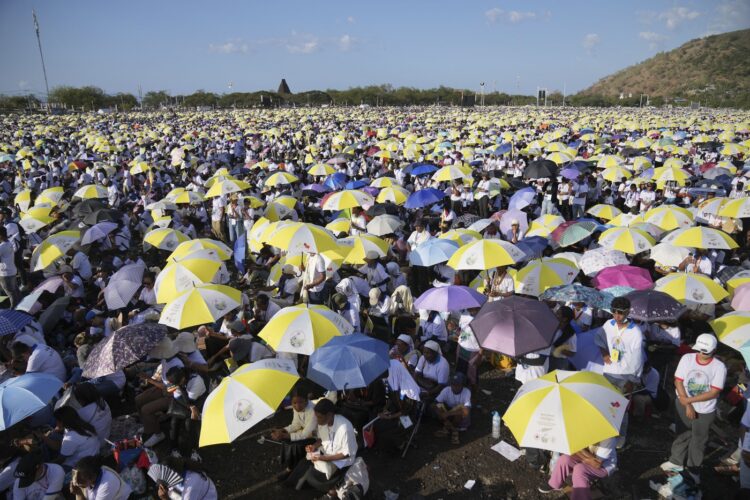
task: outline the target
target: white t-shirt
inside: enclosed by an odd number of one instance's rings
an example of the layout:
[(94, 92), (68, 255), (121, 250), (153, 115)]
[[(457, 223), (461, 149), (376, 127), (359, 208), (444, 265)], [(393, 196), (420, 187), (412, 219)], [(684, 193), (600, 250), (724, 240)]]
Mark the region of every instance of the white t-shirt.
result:
[(440, 355), (439, 359), (432, 363), (428, 362), (424, 356), (420, 358), (415, 369), (415, 373), (419, 374), (427, 379), (435, 381), (439, 384), (444, 385), (448, 384), (450, 368), (447, 360), (441, 355)]
[[(305, 284), (314, 282), (318, 275), (321, 274), (325, 277), (326, 271), (325, 263), (323, 257), (318, 254), (311, 254), (307, 260), (305, 272), (305, 278), (304, 280)], [(308, 290), (314, 293), (320, 293), (324, 288), (325, 284), (325, 280), (319, 284), (312, 287)]]
[(609, 352), (612, 362), (604, 365), (603, 374), (623, 376), (627, 378), (633, 378), (640, 377), (643, 365), (643, 335), (639, 327), (630, 320), (623, 330), (618, 327), (614, 319), (604, 324), (595, 341), (599, 347), (604, 348)]
[(32, 352), (28, 360), (27, 365), (26, 373), (32, 373), (39, 372), (46, 373), (58, 377), (61, 381), (65, 382), (67, 378), (67, 371), (61, 358), (55, 349), (46, 345), (36, 344), (33, 348)]
[(436, 399), (436, 402), (445, 404), (449, 408), (453, 408), (460, 405), (469, 408), (471, 407), (471, 391), (465, 387), (457, 394), (455, 394), (450, 386), (447, 386), (440, 392)]
[(57, 495), (61, 495), (65, 476), (65, 470), (60, 465), (49, 463), (45, 463), (45, 473), (42, 478), (25, 488), (19, 488), (20, 479), (17, 479), (14, 484), (12, 498), (15, 500), (35, 500), (47, 497), (53, 498)]
[[(182, 489), (181, 500), (218, 500), (218, 495), (214, 484), (210, 479), (197, 472), (191, 471), (186, 471), (184, 480), (182, 484)], [(175, 490), (170, 487), (170, 494)]]
[[(698, 359), (698, 353), (690, 353), (684, 355), (679, 362), (675, 374), (675, 379), (683, 384), (684, 389), (689, 397), (693, 397), (704, 393), (712, 389), (723, 389), (727, 371), (725, 365), (719, 360), (713, 357), (707, 364), (702, 364)], [(693, 407), (697, 413), (702, 414), (712, 413), (716, 409), (717, 398), (711, 400), (702, 402), (692, 403)]]
[(63, 466), (74, 467), (81, 458), (98, 454), (100, 446), (100, 442), (97, 435), (88, 436), (82, 435), (70, 429), (66, 429), (63, 436), (60, 451), (60, 455), (66, 458), (63, 463)]
[(83, 493), (86, 500), (125, 500), (131, 495), (132, 491), (131, 487), (114, 472), (108, 468), (102, 468), (100, 477), (93, 487), (83, 489)]
[(80, 418), (92, 425), (96, 430), (97, 435), (101, 442), (109, 438), (111, 429), (112, 417), (111, 412), (105, 401), (103, 409), (95, 401), (77, 410)]

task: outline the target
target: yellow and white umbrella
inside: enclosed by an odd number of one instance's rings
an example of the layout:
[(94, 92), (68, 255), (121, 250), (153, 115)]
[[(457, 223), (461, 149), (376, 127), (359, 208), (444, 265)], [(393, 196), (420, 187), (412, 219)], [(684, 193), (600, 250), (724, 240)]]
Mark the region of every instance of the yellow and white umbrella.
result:
[(605, 204), (597, 204), (586, 211), (595, 217), (608, 221), (613, 219), (622, 213), (622, 211), (615, 207), (611, 205)]
[(432, 175), (432, 179), (438, 181), (451, 181), (457, 179), (462, 179), (471, 175), (471, 168), (464, 167), (456, 165), (446, 165), (438, 170)]
[(332, 338), (339, 335), (347, 335), (353, 332), (353, 326), (340, 315), (324, 306), (303, 304), (284, 308), (275, 315), (260, 332), (260, 336), (274, 351), (309, 355)]
[(326, 176), (332, 174), (336, 172), (335, 168), (330, 165), (322, 163), (319, 163), (312, 166), (307, 170), (308, 174), (315, 176)]
[(31, 204), (31, 196), (32, 192), (28, 189), (22, 189), (14, 198), (14, 203), (19, 206), (20, 210), (24, 212), (28, 210)]
[(448, 261), (447, 265), (457, 270), (486, 270), (495, 268), (501, 266), (506, 266), (514, 264), (526, 258), (525, 253), (520, 249), (514, 245), (502, 240), (492, 239), (488, 240), (482, 239), (468, 244), (458, 249), (451, 257)]
[(246, 182), (233, 179), (225, 179), (213, 184), (205, 195), (205, 198), (217, 197), (250, 189), (250, 184)]
[(397, 185), (384, 188), (378, 193), (376, 200), (379, 203), (391, 202), (397, 205), (404, 205), (411, 193), (406, 189)]
[(439, 235), (438, 238), (443, 239), (447, 239), (456, 243), (460, 246), (463, 246), (474, 241), (481, 240), (483, 236), (478, 232), (473, 230), (462, 228), (450, 230)]
[(77, 230), (66, 230), (54, 234), (45, 239), (41, 244), (36, 247), (32, 253), (30, 264), (33, 271), (43, 270), (51, 265), (58, 259), (62, 257), (80, 240), (81, 232)]
[(526, 382), (518, 391), (503, 417), (520, 446), (547, 450), (571, 455), (591, 445), (616, 436), (628, 405), (628, 400), (611, 384), (602, 375), (586, 371), (570, 371), (556, 370), (538, 378)]
[[(158, 303), (167, 303), (197, 285), (210, 282), (214, 277), (221, 266), (221, 262), (214, 250), (200, 250), (169, 263), (157, 276), (155, 282), (155, 287)], [(209, 256), (212, 252), (215, 260)]]
[(686, 209), (672, 205), (664, 205), (650, 209), (637, 217), (642, 217), (644, 222), (649, 222), (667, 231), (679, 228), (683, 228), (692, 226), (694, 222), (694, 217), (692, 213)]
[(374, 205), (375, 201), (373, 197), (363, 191), (357, 190), (343, 190), (345, 191), (336, 192), (327, 198), (323, 204), (322, 209), (334, 211), (350, 208)]
[(243, 365), (229, 376), (224, 378), (216, 389), (209, 394), (203, 406), (199, 447), (232, 442), (249, 429), (275, 413), (278, 407), (299, 379), (295, 364), (291, 360), (271, 358)]
[(613, 182), (617, 182), (624, 178), (628, 178), (632, 177), (632, 172), (623, 167), (619, 165), (614, 165), (603, 170), (601, 174), (604, 179)]
[(162, 250), (173, 251), (180, 243), (189, 241), (190, 238), (181, 232), (171, 228), (159, 228), (148, 232), (144, 236), (143, 240), (144, 246), (149, 245)]
[(600, 157), (597, 163), (597, 168), (604, 169), (621, 166), (625, 162), (622, 158), (612, 155), (605, 155)]
[(325, 228), (335, 234), (346, 233), (348, 234), (351, 228), (351, 219), (341, 217), (334, 220), (327, 224), (326, 224)]
[(566, 285), (572, 283), (579, 271), (575, 264), (566, 259), (556, 258), (543, 258), (534, 260), (518, 271), (514, 277), (515, 287), (515, 292), (521, 294), (529, 295), (537, 297), (543, 293), (546, 289), (556, 286)]
[(35, 233), (55, 220), (55, 217), (50, 216), (51, 208), (47, 207), (33, 207), (20, 215), (19, 226), (20, 224), (26, 233)]
[(229, 260), (231, 257), (233, 252), (231, 248), (222, 242), (217, 240), (206, 238), (200, 238), (183, 242), (179, 244), (168, 258), (168, 262), (176, 261), (199, 250), (214, 250), (221, 261)]
[(668, 181), (672, 181), (680, 186), (684, 186), (686, 181), (690, 178), (690, 174), (675, 165), (670, 166), (665, 166), (654, 169), (652, 180), (660, 184), (662, 184)]
[(395, 178), (385, 176), (377, 178), (371, 182), (370, 186), (377, 188), (384, 188), (396, 186), (401, 186)]
[(287, 172), (280, 171), (282, 172), (277, 172), (268, 177), (264, 182), (264, 186), (269, 187), (274, 187), (291, 184), (298, 181), (300, 179), (294, 175)]
[(728, 296), (727, 291), (708, 277), (700, 274), (679, 272), (681, 273), (672, 273), (658, 280), (655, 285), (655, 290), (661, 291), (670, 295), (677, 300), (682, 302), (686, 301), (701, 304), (716, 304)]
[(728, 290), (733, 293), (739, 287), (745, 284), (750, 283), (750, 270), (744, 270), (736, 274), (730, 279), (726, 283)]
[(323, 228), (309, 223), (292, 222), (278, 229), (269, 237), (268, 244), (285, 251), (290, 254), (309, 253), (320, 253), (324, 251), (336, 249), (338, 245), (335, 238), (327, 231)]
[(365, 264), (364, 259), (368, 252), (373, 251), (377, 253), (379, 258), (385, 257), (388, 251), (388, 246), (387, 242), (376, 236), (368, 234), (363, 234), (339, 240), (339, 245), (344, 248), (350, 248), (343, 263), (352, 264)]
[(744, 197), (742, 198), (734, 199), (726, 203), (719, 212), (718, 215), (723, 217), (738, 218), (745, 218), (750, 217), (750, 197)]
[(201, 284), (195, 286), (168, 302), (162, 311), (159, 323), (179, 330), (202, 324), (213, 323), (224, 315), (241, 306), (242, 300), (240, 291), (228, 286), (212, 284)]
[(718, 340), (731, 347), (741, 352), (746, 351), (750, 348), (750, 312), (744, 311), (737, 311), (727, 313), (718, 318), (708, 322), (717, 335)]
[(83, 199), (100, 199), (107, 198), (107, 190), (104, 186), (98, 185), (87, 185), (80, 188), (74, 193), (73, 197)]
[(197, 205), (205, 201), (205, 196), (199, 192), (186, 190), (183, 192), (175, 195), (171, 200), (176, 204), (184, 204)]
[(598, 241), (601, 246), (612, 249), (621, 251), (625, 253), (633, 255), (648, 250), (655, 244), (655, 240), (651, 235), (644, 231), (639, 229), (624, 227), (614, 227), (603, 232), (600, 236)]
[(35, 201), (35, 205), (38, 205), (42, 203), (47, 203), (53, 206), (57, 206), (64, 197), (64, 189), (60, 186), (44, 189), (39, 195)]
[(663, 242), (677, 246), (693, 248), (730, 250), (738, 247), (737, 243), (726, 233), (718, 229), (702, 226), (697, 226), (675, 230), (663, 238)]

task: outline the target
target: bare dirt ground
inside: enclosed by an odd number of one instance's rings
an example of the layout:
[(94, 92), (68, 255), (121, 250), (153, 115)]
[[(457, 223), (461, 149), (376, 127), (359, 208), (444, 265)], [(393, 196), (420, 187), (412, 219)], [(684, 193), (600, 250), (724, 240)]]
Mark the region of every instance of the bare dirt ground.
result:
[[(527, 466), (523, 458), (512, 463), (489, 448), (498, 441), (491, 439), (491, 413), (495, 410), (503, 412), (513, 398), (515, 383), (496, 369), (482, 373), (480, 388), (489, 391), (489, 396), (480, 390), (472, 414), (472, 427), (461, 435), (461, 445), (451, 445), (448, 438), (435, 438), (432, 433), (439, 428), (435, 422), (425, 419), (412, 448), (403, 460), (360, 447), (360, 451), (370, 470), (371, 486), (368, 498), (383, 499), (385, 490), (398, 493), (400, 499), (563, 499), (565, 495), (544, 495), (537, 492), (537, 487), (545, 483), (547, 477)], [(278, 445), (257, 442), (259, 432), (273, 427), (287, 425), (291, 419), (291, 412), (282, 410), (231, 445), (220, 445), (201, 450), (205, 463), (222, 499), (240, 499), (319, 498), (320, 494), (311, 490), (296, 492), (278, 484), (274, 477), (282, 468), (275, 460), (278, 455)], [(662, 416), (642, 421), (631, 421), (629, 447), (619, 455), (619, 468), (613, 476), (603, 481), (594, 493), (595, 498), (620, 499), (637, 499), (656, 498), (658, 494), (649, 488), (649, 480), (665, 481), (658, 465), (668, 458), (668, 451), (674, 436), (668, 429), (672, 418), (666, 411)], [(718, 477), (707, 467), (704, 473), (704, 499), (732, 499), (738, 484), (727, 478)], [(707, 464), (713, 466), (723, 454), (722, 450), (713, 451), (720, 443), (730, 448), (733, 437), (723, 439), (713, 434), (707, 454)], [(502, 438), (515, 446), (515, 441), (507, 428), (503, 427)], [(464, 489), (464, 484), (472, 479), (477, 482), (471, 491)]]

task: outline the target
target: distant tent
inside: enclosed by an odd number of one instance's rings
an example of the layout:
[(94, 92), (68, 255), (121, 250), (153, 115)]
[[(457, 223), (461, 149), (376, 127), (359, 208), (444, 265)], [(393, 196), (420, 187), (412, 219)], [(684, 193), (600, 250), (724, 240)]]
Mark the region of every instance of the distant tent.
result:
[(282, 79), (280, 84), (279, 85), (277, 93), (280, 94), (291, 94), (290, 88), (289, 87), (285, 79)]

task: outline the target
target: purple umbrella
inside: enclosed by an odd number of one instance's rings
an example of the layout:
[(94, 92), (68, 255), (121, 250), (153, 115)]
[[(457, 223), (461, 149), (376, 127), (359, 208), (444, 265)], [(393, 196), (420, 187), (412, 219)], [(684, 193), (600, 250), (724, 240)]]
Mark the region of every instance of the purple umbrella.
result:
[(486, 303), (479, 312), (470, 325), (481, 347), (515, 357), (542, 349), (551, 345), (554, 335), (559, 325), (558, 319), (545, 303), (532, 299), (516, 296), (512, 296), (504, 299)]
[(528, 228), (527, 214), (520, 210), (509, 209), (500, 216), (499, 228), (502, 235), (506, 235), (511, 229), (511, 223), (516, 219), (519, 223), (519, 232), (521, 236), (527, 232)]
[(638, 267), (626, 265), (619, 265), (611, 267), (605, 268), (598, 273), (592, 282), (595, 287), (600, 290), (616, 286), (624, 286), (639, 290), (649, 289), (653, 287), (653, 281), (649, 273), (646, 269)]
[(379, 194), (379, 189), (375, 187), (370, 186), (366, 186), (361, 189), (375, 198)]
[(166, 335), (168, 331), (166, 326), (156, 323), (143, 323), (134, 325), (128, 325), (121, 328), (108, 337), (98, 343), (91, 351), (83, 368), (83, 376), (87, 378), (96, 378), (114, 373), (145, 357)]
[(631, 304), (630, 317), (636, 320), (643, 321), (677, 321), (682, 314), (686, 312), (687, 308), (671, 296), (663, 292), (654, 290), (636, 290), (624, 296), (629, 299)]
[(487, 298), (482, 294), (467, 286), (453, 285), (448, 286), (438, 287), (429, 289), (417, 298), (414, 303), (414, 308), (419, 309), (430, 310), (444, 312), (449, 312), (478, 307), (480, 307), (486, 302)]
[(740, 286), (735, 289), (733, 297), (731, 303), (732, 308), (738, 311), (750, 311), (750, 283), (748, 283)]
[(526, 207), (532, 204), (536, 198), (537, 194), (535, 188), (528, 187), (519, 190), (513, 195), (509, 201), (509, 210), (521, 210)]
[(581, 173), (578, 169), (569, 167), (564, 169), (560, 172), (560, 175), (565, 178), (571, 180), (575, 179), (581, 175)]

